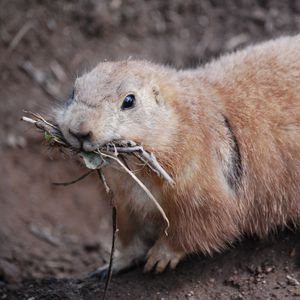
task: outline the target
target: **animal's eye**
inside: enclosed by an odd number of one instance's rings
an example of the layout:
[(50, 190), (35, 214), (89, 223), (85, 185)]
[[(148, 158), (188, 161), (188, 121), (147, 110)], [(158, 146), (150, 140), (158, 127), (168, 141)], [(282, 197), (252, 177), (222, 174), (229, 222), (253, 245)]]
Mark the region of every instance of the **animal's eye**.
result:
[(135, 104), (135, 96), (131, 94), (129, 95), (128, 95), (124, 98), (121, 108), (123, 110), (133, 108)]
[(68, 106), (73, 102), (75, 93), (75, 89), (74, 88), (69, 96), (67, 101), (66, 104)]

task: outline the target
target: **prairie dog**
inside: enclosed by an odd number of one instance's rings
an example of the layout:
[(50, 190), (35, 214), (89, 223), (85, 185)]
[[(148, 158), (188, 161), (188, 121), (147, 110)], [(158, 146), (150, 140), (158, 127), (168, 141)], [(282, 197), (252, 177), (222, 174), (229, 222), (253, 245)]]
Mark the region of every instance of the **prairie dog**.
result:
[[(243, 234), (248, 233), (263, 237), (271, 230), (291, 222), (295, 224), (299, 221), (300, 211), (300, 35), (266, 42), (222, 57), (196, 69), (180, 70), (143, 61), (102, 62), (90, 72), (77, 79), (74, 86), (74, 96), (56, 114), (57, 121), (66, 139), (75, 147), (90, 151), (111, 140), (132, 140), (143, 145), (145, 149), (154, 153), (160, 163), (176, 181), (174, 188), (146, 169), (142, 169), (136, 174), (158, 199), (170, 222), (169, 235), (163, 235), (164, 224), (160, 215), (146, 195), (128, 175), (107, 166), (105, 173), (116, 197), (118, 216), (118, 251), (114, 266), (115, 273), (130, 266), (135, 262), (146, 260), (144, 271), (162, 272), (167, 266), (174, 268), (186, 255), (196, 252), (210, 253), (222, 250)], [(97, 271), (105, 272), (107, 265)], [(137, 168), (133, 160), (132, 168)]]

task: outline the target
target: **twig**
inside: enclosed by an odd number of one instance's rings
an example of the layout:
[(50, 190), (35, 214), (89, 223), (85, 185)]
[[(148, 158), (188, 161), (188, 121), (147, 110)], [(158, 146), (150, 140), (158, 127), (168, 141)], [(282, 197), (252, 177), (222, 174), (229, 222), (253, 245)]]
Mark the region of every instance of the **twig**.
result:
[[(68, 185), (73, 184), (83, 179), (96, 169), (99, 177), (109, 197), (112, 208), (112, 216), (113, 230), (111, 251), (107, 277), (104, 290), (103, 299), (105, 299), (108, 287), (111, 280), (115, 246), (115, 241), (117, 230), (116, 218), (117, 214), (116, 208), (113, 197), (113, 193), (106, 181), (105, 177), (101, 169), (104, 164), (97, 165), (94, 169), (94, 164), (91, 164), (92, 155), (98, 154), (101, 159), (107, 158), (111, 159), (124, 169), (136, 182), (144, 191), (153, 202), (161, 214), (167, 225), (165, 229), (165, 234), (168, 235), (167, 231), (170, 224), (168, 219), (163, 209), (150, 191), (138, 178), (130, 169), (123, 154), (131, 153), (144, 163), (157, 174), (163, 177), (169, 184), (173, 185), (174, 181), (160, 165), (153, 154), (144, 150), (142, 146), (136, 145), (132, 140), (125, 143), (119, 142), (121, 143), (110, 143), (101, 148), (89, 153), (87, 152), (80, 152), (84, 154), (85, 163), (88, 168), (87, 160), (91, 165), (89, 168), (93, 169), (84, 174), (77, 179), (70, 182), (60, 183), (54, 183), (52, 184), (65, 186)], [(49, 135), (46, 137), (48, 141), (54, 141), (60, 145), (74, 150), (70, 144), (65, 139), (62, 133), (58, 127), (45, 120), (40, 114), (30, 113), (35, 119), (26, 117), (22, 117), (21, 120), (31, 123)]]
[(78, 178), (72, 181), (68, 182), (52, 182), (53, 185), (58, 186), (66, 186), (71, 185), (80, 181), (89, 176), (93, 171), (94, 170), (92, 170), (88, 171), (87, 173), (85, 173)]
[(21, 119), (23, 121), (28, 122), (35, 125), (37, 128), (42, 130), (46, 132), (59, 144), (63, 146), (67, 146), (71, 148), (67, 141), (66, 141), (61, 133), (61, 131), (54, 125), (46, 121), (41, 117), (39, 115), (29, 112), (28, 112), (37, 118), (37, 120), (23, 116)]
[[(118, 157), (118, 153), (130, 153), (139, 152), (144, 159), (164, 178), (171, 184), (173, 185), (174, 181), (168, 174), (160, 165), (157, 161), (154, 155), (145, 151), (142, 146), (137, 146), (134, 142), (130, 142), (126, 143), (132, 146), (128, 147), (120, 147), (113, 144), (107, 144), (106, 147), (103, 147), (92, 152), (99, 155), (103, 158), (104, 157), (109, 158), (117, 162), (137, 183), (145, 192), (148, 196), (153, 202), (159, 211), (166, 222), (165, 234), (167, 235), (167, 230), (169, 227), (169, 221), (164, 211), (158, 202), (149, 190), (138, 178)], [(35, 126), (47, 132), (54, 141), (66, 147), (72, 148), (65, 140), (60, 130), (54, 125), (48, 122), (38, 114), (30, 113), (37, 119), (36, 121), (27, 117), (22, 117), (22, 120), (35, 124)], [(112, 154), (106, 153), (110, 150)]]
[[(174, 185), (175, 183), (173, 179), (170, 176), (161, 166), (158, 162), (156, 158), (153, 153), (148, 153), (147, 150), (146, 152), (142, 146), (124, 147), (122, 147), (114, 146), (114, 150), (117, 150), (118, 153), (130, 153), (137, 152), (141, 153), (141, 156), (155, 169), (159, 174), (161, 176), (166, 179), (166, 180), (169, 184)], [(108, 146), (108, 150), (109, 148), (111, 146)]]
[[(149, 153), (141, 146), (121, 147), (114, 144), (108, 144), (100, 149), (101, 153), (105, 153), (103, 151), (112, 152), (116, 158), (119, 153), (135, 153), (137, 152), (145, 159), (143, 160), (138, 156), (139, 159), (144, 162), (146, 161), (151, 169), (157, 173), (166, 180), (169, 184), (174, 185), (175, 183), (169, 174), (161, 167), (153, 153)], [(64, 138), (59, 129), (59, 128), (45, 120), (43, 117), (37, 114), (31, 112), (27, 112), (33, 116), (38, 119), (38, 121), (27, 117), (22, 117), (21, 120), (34, 124), (39, 128), (47, 132), (55, 138), (55, 141), (63, 145), (67, 145), (70, 147), (67, 142)], [(130, 142), (128, 143), (136, 145), (134, 144), (136, 143)], [(53, 127), (51, 128), (48, 127)]]
[(38, 117), (39, 116), (35, 114), (30, 112), (26, 112), (30, 114), (31, 114), (37, 118), (37, 120), (27, 117), (24, 116), (22, 117), (21, 118), (22, 121), (28, 122), (35, 125), (40, 129), (41, 129), (50, 133), (52, 132), (51, 129), (53, 129), (56, 131), (54, 132), (59, 132), (58, 128), (48, 122), (44, 122), (46, 121), (42, 118)]
[(160, 173), (149, 164), (139, 153), (135, 152), (132, 154), (138, 159), (141, 161), (141, 165), (144, 166), (148, 166), (153, 172), (159, 176), (160, 176)]
[(161, 166), (158, 162), (156, 158), (153, 153), (150, 153), (150, 154), (147, 152), (142, 148), (141, 153), (142, 151), (142, 155), (152, 166), (152, 167), (158, 171), (162, 177), (166, 179), (169, 184), (174, 185), (175, 185), (175, 182), (170, 176)]
[(117, 229), (117, 224), (116, 219), (117, 213), (115, 203), (114, 205), (113, 193), (106, 181), (106, 179), (101, 169), (97, 169), (97, 172), (99, 177), (105, 188), (106, 192), (110, 198), (110, 202), (112, 206), (112, 222), (113, 226), (112, 243), (111, 247), (109, 265), (108, 269), (108, 273), (105, 284), (102, 300), (105, 300), (108, 287), (110, 283), (112, 276), (112, 269), (114, 257), (115, 248), (115, 244)]
[(115, 156), (104, 153), (99, 150), (98, 149), (98, 153), (103, 156), (109, 158), (113, 159), (115, 161), (132, 177), (145, 192), (148, 196), (153, 202), (159, 211), (166, 222), (167, 225), (164, 232), (165, 232), (166, 235), (168, 235), (167, 231), (169, 227), (170, 224), (168, 219), (164, 211), (158, 202), (149, 190), (138, 178), (135, 174), (131, 171), (117, 158)]
[(125, 155), (120, 155), (117, 157), (119, 157), (126, 167), (130, 170), (131, 170), (124, 156)]
[(23, 116), (22, 118), (21, 116), (21, 120), (22, 120), (29, 123), (34, 124), (38, 123), (37, 122), (37, 121), (27, 117)]
[(58, 132), (59, 130), (60, 129), (56, 126), (52, 124), (42, 117), (40, 114), (29, 111), (24, 110), (24, 112), (29, 114), (35, 117), (39, 120), (40, 120), (45, 123), (49, 126), (57, 130)]

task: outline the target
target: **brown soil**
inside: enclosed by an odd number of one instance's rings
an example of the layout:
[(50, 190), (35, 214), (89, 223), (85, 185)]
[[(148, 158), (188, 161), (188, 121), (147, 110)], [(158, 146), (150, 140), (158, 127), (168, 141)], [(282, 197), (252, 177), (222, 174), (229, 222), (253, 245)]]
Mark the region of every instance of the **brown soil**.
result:
[[(231, 51), (251, 43), (281, 35), (300, 32), (300, 1), (263, 0), (197, 1), (146, 0), (80, 1), (76, 5), (71, 1), (1, 0), (0, 5), (0, 94), (0, 156), (0, 299), (98, 299), (103, 293), (103, 282), (81, 279), (88, 272), (103, 264), (108, 254), (103, 242), (110, 238), (109, 208), (105, 201), (104, 192), (94, 176), (72, 186), (64, 188), (51, 186), (51, 181), (65, 181), (73, 179), (85, 172), (84, 168), (77, 162), (58, 153), (51, 152), (44, 146), (38, 133), (19, 121), (23, 109), (44, 112), (58, 103), (53, 98), (66, 98), (76, 76), (104, 59), (142, 58), (179, 67), (193, 67), (227, 51)], [(142, 274), (141, 267), (113, 278), (108, 294), (110, 299), (292, 299), (300, 295), (300, 271), (299, 266), (300, 244), (299, 233), (286, 230), (262, 242), (252, 238), (244, 239), (225, 253), (215, 255), (211, 258), (199, 256), (190, 258), (174, 271), (170, 271), (158, 276)], [(29, 63), (44, 76), (43, 86), (29, 76), (24, 69)]]

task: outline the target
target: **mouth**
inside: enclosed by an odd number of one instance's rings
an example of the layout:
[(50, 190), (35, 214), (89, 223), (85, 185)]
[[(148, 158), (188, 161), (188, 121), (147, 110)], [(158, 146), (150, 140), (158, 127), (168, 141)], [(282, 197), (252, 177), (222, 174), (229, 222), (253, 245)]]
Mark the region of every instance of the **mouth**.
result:
[(81, 140), (76, 138), (71, 135), (68, 135), (68, 138), (65, 138), (65, 135), (64, 137), (71, 147), (79, 151), (88, 152), (92, 152), (97, 150), (100, 149), (106, 145), (110, 143), (110, 141), (107, 141), (99, 143), (94, 143), (88, 140)]
[(124, 139), (120, 138), (121, 139), (117, 139), (107, 140), (109, 139), (98, 141), (92, 141), (93, 136), (87, 135), (81, 135), (75, 134), (71, 131), (66, 129), (67, 128), (62, 128), (62, 126), (57, 126), (60, 133), (61, 139), (63, 140), (71, 147), (75, 150), (85, 152), (92, 152), (102, 148), (108, 147), (111, 145), (117, 144), (120, 142), (124, 142)]
[(60, 127), (58, 125), (58, 129), (60, 130), (61, 139), (65, 141), (68, 145), (74, 149), (81, 151), (91, 152), (97, 150), (101, 145), (97, 143), (96, 144), (91, 142), (83, 137), (79, 137), (74, 134), (73, 135), (71, 131), (68, 132), (64, 130)]
[(102, 147), (105, 144), (95, 144), (88, 141), (81, 141), (73, 137), (66, 139), (71, 146), (76, 149), (80, 151), (91, 152), (96, 150)]
[(105, 144), (95, 144), (88, 142), (85, 142), (82, 144), (81, 145), (80, 151), (81, 150), (88, 152), (91, 152), (96, 150), (102, 147)]
[(121, 139), (117, 140), (107, 140), (100, 143), (97, 143), (85, 142), (81, 145), (80, 150), (83, 151), (90, 152), (95, 151), (100, 149), (101, 150), (106, 149), (113, 148), (120, 146), (120, 144), (123, 148), (125, 144), (129, 147), (135, 146), (137, 145), (133, 142), (125, 141), (124, 139)]

